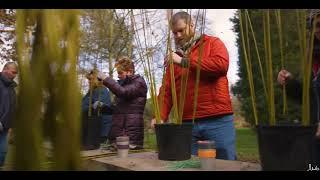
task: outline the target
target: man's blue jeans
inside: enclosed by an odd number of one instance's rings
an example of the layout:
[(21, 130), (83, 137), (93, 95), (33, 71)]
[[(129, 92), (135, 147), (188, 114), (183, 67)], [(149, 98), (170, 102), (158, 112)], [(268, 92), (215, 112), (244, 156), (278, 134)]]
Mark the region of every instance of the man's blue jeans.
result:
[[(235, 131), (233, 119), (233, 115), (224, 115), (226, 116), (214, 117), (210, 117), (196, 121), (195, 121), (192, 132), (192, 154), (197, 155), (198, 148), (197, 141), (202, 140), (212, 140), (215, 142), (217, 154), (216, 157), (218, 159), (232, 160), (236, 160), (235, 139)], [(191, 122), (183, 122), (186, 123), (193, 123)]]
[(7, 152), (8, 141), (7, 140), (8, 131), (4, 131), (0, 133), (0, 167), (4, 165), (5, 159)]

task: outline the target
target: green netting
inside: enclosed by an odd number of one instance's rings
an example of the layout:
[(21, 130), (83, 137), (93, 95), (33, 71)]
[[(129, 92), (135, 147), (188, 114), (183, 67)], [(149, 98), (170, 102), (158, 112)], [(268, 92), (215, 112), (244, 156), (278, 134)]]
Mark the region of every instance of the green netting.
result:
[(187, 168), (200, 168), (200, 160), (196, 157), (192, 157), (191, 159), (183, 161), (178, 161), (170, 162), (168, 166), (168, 169), (171, 170), (177, 170)]

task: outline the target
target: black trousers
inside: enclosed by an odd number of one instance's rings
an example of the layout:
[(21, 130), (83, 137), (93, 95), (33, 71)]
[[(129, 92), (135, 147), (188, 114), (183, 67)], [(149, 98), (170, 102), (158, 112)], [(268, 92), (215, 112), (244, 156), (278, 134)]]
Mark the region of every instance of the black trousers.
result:
[(100, 146), (101, 139), (100, 135), (101, 127), (101, 115), (99, 118), (97, 115), (93, 115), (90, 117), (84, 113), (82, 117), (83, 117), (82, 120), (82, 146), (83, 150), (91, 150), (98, 149)]

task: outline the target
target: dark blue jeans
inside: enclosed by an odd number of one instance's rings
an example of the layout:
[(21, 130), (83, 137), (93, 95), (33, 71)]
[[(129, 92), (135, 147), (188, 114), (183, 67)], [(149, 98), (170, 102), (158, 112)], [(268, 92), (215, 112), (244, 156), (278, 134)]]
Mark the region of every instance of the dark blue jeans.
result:
[[(198, 120), (195, 121), (192, 132), (192, 154), (197, 155), (198, 148), (197, 141), (202, 140), (211, 140), (215, 141), (216, 149), (217, 153), (216, 158), (219, 159), (232, 160), (236, 160), (235, 139), (235, 131), (233, 119), (233, 115), (224, 115), (226, 116), (215, 117), (211, 117), (204, 119)], [(193, 123), (191, 122), (183, 122), (186, 123)]]
[(104, 138), (104, 141), (107, 140), (108, 137), (110, 133), (112, 122), (112, 115), (102, 115), (101, 124), (101, 135), (100, 133), (101, 138)]
[(0, 133), (0, 167), (4, 165), (5, 159), (7, 152), (8, 141), (7, 140), (8, 131), (4, 131)]

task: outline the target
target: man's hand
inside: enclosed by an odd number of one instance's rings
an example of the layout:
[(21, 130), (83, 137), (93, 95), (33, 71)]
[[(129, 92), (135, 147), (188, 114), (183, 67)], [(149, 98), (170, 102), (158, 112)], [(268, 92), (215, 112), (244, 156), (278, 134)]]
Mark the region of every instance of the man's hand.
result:
[(278, 73), (278, 77), (277, 79), (279, 84), (281, 85), (285, 85), (289, 79), (292, 79), (292, 74), (286, 70), (282, 70)]
[(107, 74), (106, 76), (103, 72), (98, 72), (97, 79), (100, 81), (102, 81), (106, 79), (107, 78)]
[[(153, 130), (155, 128), (156, 120), (154, 117), (151, 121), (151, 125), (150, 125)], [(162, 125), (163, 121), (163, 120), (161, 120), (160, 122)]]
[(170, 61), (170, 55), (171, 55), (173, 63), (177, 64), (181, 64), (182, 58), (182, 57), (177, 54), (178, 53), (172, 52), (170, 54), (169, 52), (165, 59), (165, 66), (169, 65), (168, 64), (169, 59)]
[(93, 109), (95, 109), (99, 106), (100, 107), (105, 103), (98, 101), (96, 101), (93, 105)]

